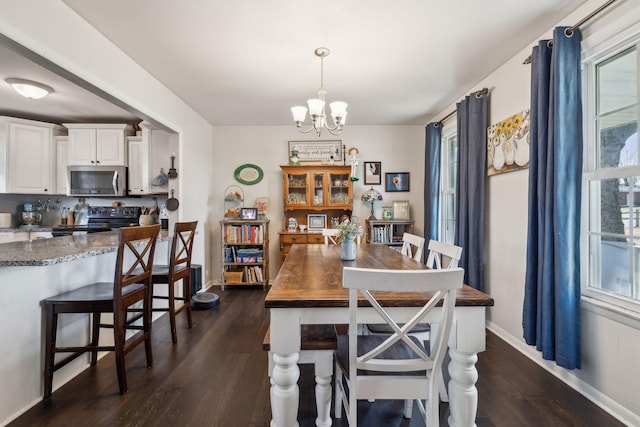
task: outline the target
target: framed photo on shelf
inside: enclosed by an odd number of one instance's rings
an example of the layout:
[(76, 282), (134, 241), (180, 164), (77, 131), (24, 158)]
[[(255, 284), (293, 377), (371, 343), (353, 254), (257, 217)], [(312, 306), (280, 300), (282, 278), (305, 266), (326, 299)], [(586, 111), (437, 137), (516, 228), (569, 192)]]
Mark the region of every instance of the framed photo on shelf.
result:
[(410, 220), (410, 206), (409, 201), (393, 201), (393, 220)]
[(309, 231), (321, 231), (326, 228), (327, 220), (327, 214), (307, 214), (307, 227)]
[(385, 192), (408, 192), (410, 188), (410, 172), (391, 172), (389, 173), (385, 173)]
[(258, 213), (258, 209), (256, 208), (241, 208), (240, 211), (240, 219), (245, 220), (256, 220), (257, 218)]
[(381, 162), (364, 162), (364, 185), (382, 185)]

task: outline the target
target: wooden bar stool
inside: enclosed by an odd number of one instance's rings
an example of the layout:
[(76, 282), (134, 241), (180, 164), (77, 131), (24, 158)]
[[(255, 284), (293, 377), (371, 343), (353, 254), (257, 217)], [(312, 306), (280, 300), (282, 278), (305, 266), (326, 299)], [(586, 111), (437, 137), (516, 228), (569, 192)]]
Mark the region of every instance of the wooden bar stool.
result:
[[(44, 398), (49, 399), (52, 393), (53, 373), (86, 352), (91, 352), (90, 365), (96, 365), (98, 351), (115, 351), (118, 380), (120, 393), (124, 394), (127, 390), (127, 383), (124, 356), (144, 341), (147, 366), (152, 367), (151, 330), (151, 269), (160, 225), (142, 227), (128, 227), (119, 229), (119, 241), (116, 259), (114, 282), (97, 282), (44, 300), (46, 316), (45, 341)], [(88, 344), (84, 346), (56, 347), (58, 315), (64, 313), (91, 313), (92, 326)], [(99, 346), (99, 332), (101, 327), (100, 318), (102, 313), (113, 313), (113, 318), (114, 342), (113, 346)], [(142, 325), (127, 322), (129, 307), (138, 303), (142, 303)], [(126, 343), (126, 330), (142, 331)], [(56, 362), (55, 353), (73, 353)]]
[[(152, 294), (152, 300), (163, 300), (168, 302), (168, 307), (152, 307), (152, 312), (168, 312), (170, 321), (172, 339), (173, 343), (177, 343), (176, 322), (176, 315), (182, 311), (186, 311), (188, 327), (192, 328), (191, 283), (191, 264), (192, 250), (195, 233), (198, 221), (191, 222), (179, 222), (175, 224), (171, 248), (169, 265), (153, 265), (152, 274), (152, 281), (153, 285)], [(168, 295), (160, 295), (156, 293), (156, 284), (168, 284)], [(175, 283), (182, 280), (182, 295), (176, 295)], [(176, 301), (183, 303), (176, 309)]]

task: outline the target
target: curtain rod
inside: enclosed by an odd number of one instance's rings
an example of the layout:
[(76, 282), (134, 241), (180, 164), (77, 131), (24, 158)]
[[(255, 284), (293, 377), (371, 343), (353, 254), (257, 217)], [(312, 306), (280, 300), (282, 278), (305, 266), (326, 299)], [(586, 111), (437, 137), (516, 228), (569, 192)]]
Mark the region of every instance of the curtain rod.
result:
[[(570, 36), (573, 32), (573, 31), (593, 18), (601, 12), (607, 8), (617, 0), (608, 0), (608, 1), (592, 12), (582, 19), (577, 23), (570, 27), (565, 30), (565, 35)], [(531, 64), (532, 58), (530, 54), (522, 63), (526, 65)]]
[[(457, 113), (457, 109), (456, 109), (445, 116), (445, 117), (438, 121), (434, 123), (434, 127), (440, 125), (445, 121)], [(488, 94), (488, 88), (484, 88), (480, 90), (475, 92), (475, 97), (480, 98), (485, 95)]]

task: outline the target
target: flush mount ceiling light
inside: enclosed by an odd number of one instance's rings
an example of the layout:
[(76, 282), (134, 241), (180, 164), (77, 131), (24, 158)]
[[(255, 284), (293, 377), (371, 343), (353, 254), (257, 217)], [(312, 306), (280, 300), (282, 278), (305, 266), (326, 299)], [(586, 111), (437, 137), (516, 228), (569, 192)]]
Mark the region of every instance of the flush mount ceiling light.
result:
[(296, 106), (291, 108), (294, 120), (298, 129), (302, 133), (307, 133), (313, 130), (320, 136), (322, 129), (325, 128), (333, 135), (339, 135), (342, 131), (347, 115), (347, 103), (339, 101), (330, 103), (331, 113), (334, 123), (334, 127), (329, 127), (326, 119), (325, 108), (325, 99), (326, 93), (323, 83), (324, 77), (323, 62), (325, 57), (331, 52), (327, 48), (319, 47), (313, 53), (321, 59), (320, 87), (317, 92), (318, 97), (307, 101), (309, 111), (313, 124), (311, 128), (304, 130), (301, 128), (306, 118), (307, 108), (303, 106)]
[(27, 98), (36, 99), (40, 99), (46, 96), (50, 93), (54, 91), (53, 88), (38, 82), (17, 78), (8, 78), (4, 80), (11, 85), (19, 94)]

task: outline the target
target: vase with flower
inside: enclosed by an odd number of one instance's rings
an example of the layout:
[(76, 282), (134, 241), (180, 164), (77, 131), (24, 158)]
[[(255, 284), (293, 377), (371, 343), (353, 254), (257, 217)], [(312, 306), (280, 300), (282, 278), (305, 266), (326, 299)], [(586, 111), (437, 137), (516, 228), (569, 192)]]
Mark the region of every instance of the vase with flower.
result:
[(340, 243), (341, 247), (341, 260), (355, 260), (356, 256), (356, 245), (354, 240), (357, 236), (362, 235), (362, 227), (357, 222), (353, 222), (348, 219), (344, 219), (338, 226)]

